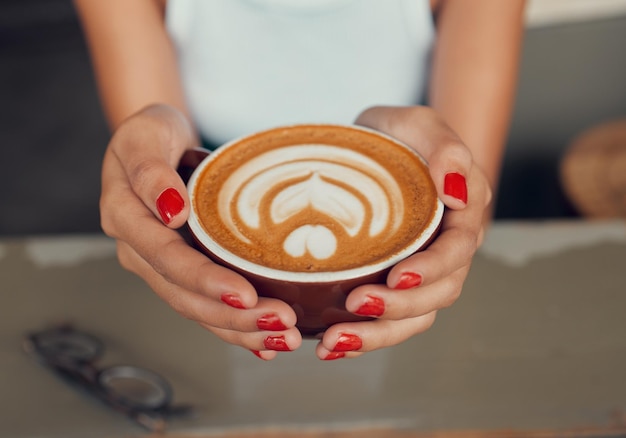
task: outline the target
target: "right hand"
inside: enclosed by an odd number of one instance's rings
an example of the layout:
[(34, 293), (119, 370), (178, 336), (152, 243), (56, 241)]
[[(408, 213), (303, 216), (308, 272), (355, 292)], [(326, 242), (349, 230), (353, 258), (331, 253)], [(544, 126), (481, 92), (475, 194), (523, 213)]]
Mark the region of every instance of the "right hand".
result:
[(188, 217), (190, 203), (185, 185), (175, 170), (183, 152), (196, 145), (196, 136), (184, 115), (172, 107), (163, 105), (154, 105), (140, 111), (123, 122), (114, 134), (105, 153), (102, 172), (102, 191), (100, 206), (102, 227), (105, 233), (117, 240), (117, 253), (122, 266), (145, 280), (151, 288), (179, 314), (198, 323), (225, 341), (249, 349), (265, 360), (273, 359), (279, 351), (293, 350), (301, 346), (302, 338), (295, 326), (296, 316), (290, 306), (279, 300), (258, 297), (252, 285), (237, 273), (214, 263), (207, 257), (189, 246), (176, 229), (184, 225)]

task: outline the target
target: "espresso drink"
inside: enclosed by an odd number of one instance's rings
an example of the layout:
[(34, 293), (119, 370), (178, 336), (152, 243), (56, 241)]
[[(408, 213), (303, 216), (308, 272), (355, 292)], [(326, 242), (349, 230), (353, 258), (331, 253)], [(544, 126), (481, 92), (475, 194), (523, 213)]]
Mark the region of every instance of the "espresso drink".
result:
[(369, 130), (330, 125), (301, 125), (294, 127), (273, 129), (246, 137), (213, 153), (210, 161), (197, 177), (193, 201), (198, 220), (207, 235), (226, 251), (255, 264), (281, 271), (300, 272), (319, 272), (342, 271), (377, 264), (389, 259), (415, 243), (432, 221), (437, 209), (437, 194), (426, 165), (414, 151), (390, 138)]

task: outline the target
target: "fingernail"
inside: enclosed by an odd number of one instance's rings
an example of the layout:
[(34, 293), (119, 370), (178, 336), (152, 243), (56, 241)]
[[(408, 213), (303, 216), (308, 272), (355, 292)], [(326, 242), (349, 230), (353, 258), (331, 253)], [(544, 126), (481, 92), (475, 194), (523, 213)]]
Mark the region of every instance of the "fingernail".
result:
[(343, 333), (339, 337), (333, 349), (334, 352), (342, 352), (359, 350), (362, 346), (362, 341), (360, 337), (356, 335)]
[(156, 206), (158, 211), (164, 223), (168, 224), (172, 221), (174, 217), (182, 211), (184, 207), (184, 200), (175, 188), (167, 188), (157, 197)]
[(330, 351), (323, 359), (323, 360), (328, 361), (333, 360), (340, 359), (345, 357), (345, 353), (340, 351)]
[(266, 314), (257, 319), (257, 326), (260, 330), (277, 331), (286, 330), (287, 328), (282, 322), (278, 316), (274, 314)]
[(407, 289), (419, 286), (422, 282), (422, 276), (419, 274), (411, 272), (406, 272), (401, 274), (400, 279), (394, 288), (394, 289), (399, 290)]
[(250, 350), (253, 354), (259, 358), (264, 360), (264, 359), (261, 355), (259, 350)]
[(444, 193), (453, 197), (467, 204), (467, 191), (466, 180), (464, 176), (458, 173), (449, 173), (445, 175), (444, 182)]
[(237, 309), (245, 309), (245, 307), (241, 301), (239, 297), (233, 294), (232, 294), (225, 293), (220, 296), (221, 301), (230, 306)]
[(365, 302), (357, 309), (355, 313), (359, 315), (365, 316), (380, 317), (384, 313), (385, 307), (385, 303), (381, 298), (373, 296), (366, 296)]
[(284, 336), (280, 335), (281, 336), (269, 336), (265, 338), (264, 343), (265, 349), (269, 350), (280, 351), (291, 351), (287, 344)]

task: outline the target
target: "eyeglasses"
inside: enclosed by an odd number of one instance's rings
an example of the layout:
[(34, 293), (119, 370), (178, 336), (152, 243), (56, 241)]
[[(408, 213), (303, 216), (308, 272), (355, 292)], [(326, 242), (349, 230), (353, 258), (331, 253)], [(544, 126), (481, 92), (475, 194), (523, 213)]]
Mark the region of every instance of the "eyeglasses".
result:
[(165, 429), (167, 417), (190, 413), (190, 406), (172, 406), (173, 392), (169, 383), (161, 376), (147, 369), (126, 365), (115, 366), (99, 369), (95, 364), (104, 350), (104, 345), (98, 338), (82, 331), (77, 331), (68, 324), (27, 335), (24, 344), (25, 350), (54, 371), (65, 380), (78, 386), (116, 410), (125, 415), (152, 432), (160, 432)]

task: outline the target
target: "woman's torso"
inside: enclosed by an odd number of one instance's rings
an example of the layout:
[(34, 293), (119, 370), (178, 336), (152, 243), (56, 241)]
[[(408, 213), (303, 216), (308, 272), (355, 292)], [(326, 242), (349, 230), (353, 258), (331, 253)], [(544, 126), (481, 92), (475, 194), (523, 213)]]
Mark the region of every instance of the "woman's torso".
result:
[(218, 144), (237, 136), (273, 126), (303, 122), (351, 123), (362, 109), (374, 105), (408, 105), (423, 102), (434, 30), (429, 0), (168, 0), (166, 16), (168, 29), (177, 48), (183, 85), (191, 112), (202, 135), (212, 143)]

